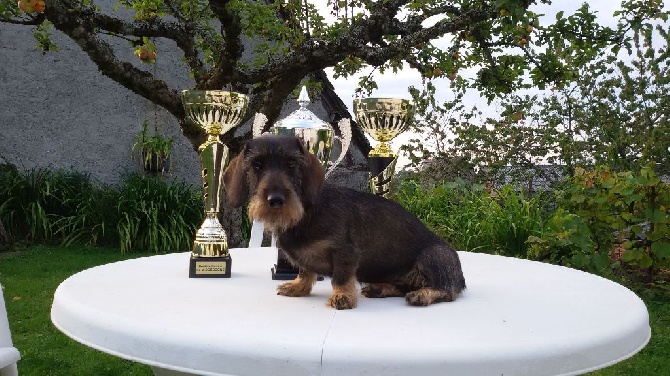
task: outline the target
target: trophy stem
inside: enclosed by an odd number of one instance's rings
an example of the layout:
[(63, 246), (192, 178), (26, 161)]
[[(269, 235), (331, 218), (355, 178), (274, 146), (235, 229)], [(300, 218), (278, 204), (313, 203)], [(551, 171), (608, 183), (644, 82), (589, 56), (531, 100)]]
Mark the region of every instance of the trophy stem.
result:
[(378, 145), (369, 152), (368, 156), (371, 157), (391, 157), (395, 158), (395, 156), (392, 151), (388, 142), (384, 141), (381, 141)]
[(394, 175), (397, 158), (395, 155), (391, 154), (390, 156), (369, 156), (368, 163), (371, 175), (370, 182), (370, 189), (373, 194), (384, 197), (387, 197), (389, 192), (390, 192), (392, 180)]
[(203, 188), (203, 198), (205, 205), (205, 217), (203, 222), (196, 234), (191, 254), (190, 277), (230, 277), (230, 269), (231, 261), (226, 233), (218, 218), (218, 212), (223, 192), (223, 172), (228, 162), (228, 148), (218, 140), (209, 140), (201, 146), (200, 158)]

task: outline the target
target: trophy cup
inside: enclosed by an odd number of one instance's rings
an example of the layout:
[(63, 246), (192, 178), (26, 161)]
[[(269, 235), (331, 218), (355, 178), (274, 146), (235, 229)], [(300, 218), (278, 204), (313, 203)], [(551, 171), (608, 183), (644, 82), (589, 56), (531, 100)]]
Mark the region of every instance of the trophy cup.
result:
[(397, 161), (397, 157), (390, 148), (389, 142), (399, 134), (407, 129), (413, 120), (415, 107), (411, 100), (391, 98), (363, 98), (354, 100), (353, 105), (356, 118), (361, 128), (380, 144), (371, 150), (368, 155), (368, 164), (371, 172), (370, 187), (372, 193), (381, 196), (386, 197), (390, 190), (391, 182)]
[[(300, 139), (305, 147), (318, 158), (326, 169), (326, 179), (345, 156), (351, 142), (351, 127), (349, 119), (343, 119), (338, 122), (341, 137), (335, 136), (334, 131), (330, 124), (320, 119), (305, 107), (311, 102), (306, 89), (303, 85), (298, 99), (299, 109), (293, 112), (283, 119), (276, 122), (269, 132), (274, 134), (293, 135)], [(297, 276), (298, 270), (289, 263), (280, 248), (278, 251), (278, 259), (272, 271), (272, 280), (291, 280)], [(260, 135), (267, 119), (263, 114), (257, 114), (253, 124), (253, 134), (255, 138)], [(341, 144), (341, 151), (335, 162), (329, 163), (334, 140), (339, 140)]]
[(240, 122), (246, 110), (249, 98), (242, 94), (218, 90), (184, 90), (181, 94), (183, 104), (188, 118), (207, 132), (207, 140), (199, 147), (203, 188), (203, 198), (205, 205), (205, 219), (196, 233), (190, 260), (189, 277), (231, 277), (231, 259), (228, 249), (227, 237), (223, 228), (218, 219), (218, 213), (223, 193), (223, 172), (229, 161), (229, 152), (227, 147), (219, 140), (219, 136), (236, 127)]

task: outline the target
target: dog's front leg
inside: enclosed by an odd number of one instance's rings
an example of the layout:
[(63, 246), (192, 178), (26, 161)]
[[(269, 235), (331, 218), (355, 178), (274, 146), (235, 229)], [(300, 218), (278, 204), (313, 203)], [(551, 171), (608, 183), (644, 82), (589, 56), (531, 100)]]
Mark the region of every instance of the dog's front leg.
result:
[(313, 272), (307, 271), (301, 268), (297, 277), (293, 281), (287, 282), (282, 284), (277, 287), (277, 294), (280, 295), (294, 297), (306, 296), (310, 294), (313, 286), (317, 279), (317, 275)]
[(339, 310), (344, 309), (351, 309), (357, 307), (357, 296), (355, 272), (355, 266), (347, 264), (338, 264), (334, 264), (332, 280), (333, 293), (326, 303), (328, 305)]

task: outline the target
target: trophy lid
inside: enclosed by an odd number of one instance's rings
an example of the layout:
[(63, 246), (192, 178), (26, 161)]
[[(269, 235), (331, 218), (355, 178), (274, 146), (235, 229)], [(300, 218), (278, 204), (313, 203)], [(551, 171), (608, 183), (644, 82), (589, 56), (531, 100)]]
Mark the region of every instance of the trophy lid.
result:
[(320, 119), (313, 113), (305, 108), (310, 102), (306, 87), (304, 85), (297, 100), (300, 107), (299, 109), (293, 112), (286, 117), (277, 121), (273, 127), (277, 128), (291, 129), (298, 128), (324, 129), (323, 128), (331, 129), (330, 124)]

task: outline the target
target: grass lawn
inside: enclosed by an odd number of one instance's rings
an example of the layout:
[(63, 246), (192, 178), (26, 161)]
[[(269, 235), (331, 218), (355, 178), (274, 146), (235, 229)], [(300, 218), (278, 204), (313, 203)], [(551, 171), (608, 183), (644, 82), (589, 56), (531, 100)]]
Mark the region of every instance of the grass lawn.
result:
[[(70, 339), (55, 328), (50, 322), (50, 309), (54, 291), (63, 280), (77, 272), (98, 265), (135, 257), (148, 256), (148, 254), (131, 254), (121, 255), (118, 249), (111, 249), (88, 247), (69, 247), (63, 248), (36, 246), (21, 251), (0, 253), (0, 282), (4, 287), (4, 292), (14, 343), (23, 357), (18, 363), (20, 375), (61, 375), (65, 376), (82, 375), (152, 375), (149, 367), (114, 357), (89, 348)], [(670, 291), (663, 289), (646, 289), (637, 291), (649, 308), (652, 336), (650, 343), (639, 353), (630, 359), (592, 374), (599, 376), (622, 375), (670, 375)]]
[(74, 247), (62, 248), (35, 246), (26, 250), (10, 253), (0, 253), (0, 282), (4, 288), (4, 293), (14, 345), (21, 353), (22, 358), (18, 363), (19, 374), (23, 376), (69, 375), (107, 375), (111, 376), (130, 375), (152, 375), (151, 369), (147, 366), (121, 359), (84, 346), (64, 335), (53, 326), (50, 319), (51, 304), (55, 290), (63, 280), (79, 271), (98, 265), (144, 255), (139, 254), (121, 255), (118, 249), (109, 249), (89, 247)]

